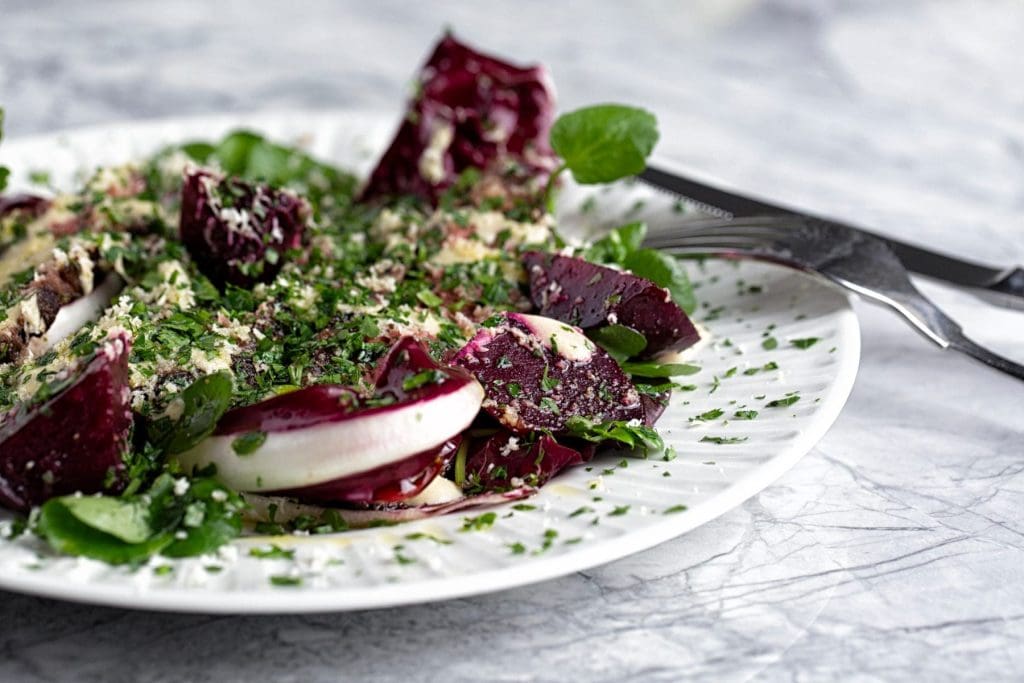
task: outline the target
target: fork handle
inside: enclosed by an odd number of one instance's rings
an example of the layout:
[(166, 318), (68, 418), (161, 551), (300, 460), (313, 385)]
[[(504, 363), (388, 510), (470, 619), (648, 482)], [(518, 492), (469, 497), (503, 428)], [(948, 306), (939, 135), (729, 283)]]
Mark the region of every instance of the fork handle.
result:
[(891, 293), (884, 298), (876, 295), (870, 297), (893, 308), (916, 327), (922, 334), (943, 348), (959, 351), (989, 366), (1024, 381), (1024, 366), (989, 350), (975, 342), (964, 334), (960, 325), (915, 289), (906, 292)]
[(992, 352), (965, 336), (961, 334), (958, 339), (951, 340), (949, 347), (966, 354), (994, 368), (1024, 381), (1024, 366)]

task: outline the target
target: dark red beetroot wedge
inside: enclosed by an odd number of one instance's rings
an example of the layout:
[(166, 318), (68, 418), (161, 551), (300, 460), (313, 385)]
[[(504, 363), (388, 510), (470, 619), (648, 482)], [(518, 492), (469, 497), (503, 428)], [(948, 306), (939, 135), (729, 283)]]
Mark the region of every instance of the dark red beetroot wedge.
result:
[(551, 436), (543, 435), (535, 443), (524, 443), (524, 437), (502, 430), (486, 440), (475, 444), (465, 463), (466, 485), (467, 490), (503, 491), (524, 486), (540, 487), (556, 474), (567, 467), (580, 464), (589, 459), (580, 452), (557, 442)]
[(118, 486), (120, 472), (124, 469), (123, 456), (126, 450), (131, 418), (129, 403), (128, 360), (131, 344), (128, 335), (122, 332), (108, 340), (88, 363), (67, 379), (67, 386), (40, 405), (16, 408), (0, 421), (0, 503), (13, 509), (26, 510), (54, 496), (76, 492), (91, 493)]
[(643, 334), (647, 340), (646, 356), (665, 350), (678, 351), (693, 345), (699, 340), (699, 334), (685, 312), (673, 302), (668, 291), (643, 278), (576, 258), (533, 251), (525, 253), (523, 258), (530, 280), (530, 296), (540, 314), (587, 329), (613, 324), (625, 325)]
[(644, 424), (649, 427), (653, 427), (666, 409), (671, 395), (671, 391), (664, 391), (654, 395), (642, 394), (641, 398), (644, 408)]
[(413, 495), (430, 481), (425, 472), (448, 454), (444, 444), (462, 432), (476, 417), (484, 394), (478, 382), (462, 371), (437, 365), (415, 340), (405, 337), (392, 348), (382, 366), (377, 395), (371, 403), (360, 402), (350, 388), (326, 385), (313, 386), (230, 411), (221, 419), (213, 435), (177, 458), (187, 469), (216, 465), (218, 478), (236, 490), (266, 492), (313, 490), (318, 501), (329, 487), (338, 500), (363, 499), (368, 488), (385, 490), (389, 501), (403, 495), (402, 480), (413, 480), (404, 493)]
[(483, 384), (486, 396), (482, 407), (507, 428), (518, 433), (534, 430), (562, 431), (569, 417), (580, 416), (598, 420), (622, 420), (643, 419), (644, 411), (639, 395), (616, 361), (577, 330), (551, 318), (506, 312), (495, 326), (482, 329), (455, 357), (453, 363), (468, 370)]
[(250, 287), (257, 282), (270, 282), (282, 268), (286, 250), (301, 247), (303, 232), (311, 210), (305, 200), (292, 193), (221, 176), (205, 170), (191, 169), (186, 171), (180, 217), (180, 236), (200, 270), (218, 286), (229, 283), (242, 287)]
[(447, 34), (439, 43), (419, 74), (416, 98), (410, 104), (395, 138), (380, 160), (363, 192), (363, 199), (385, 196), (414, 195), (432, 203), (451, 185), (462, 171), (471, 168), (501, 172), (511, 166), (518, 166), (526, 177), (542, 177), (554, 168), (554, 157), (547, 140), (555, 113), (554, 94), (547, 71), (541, 66), (520, 67), (478, 52)]

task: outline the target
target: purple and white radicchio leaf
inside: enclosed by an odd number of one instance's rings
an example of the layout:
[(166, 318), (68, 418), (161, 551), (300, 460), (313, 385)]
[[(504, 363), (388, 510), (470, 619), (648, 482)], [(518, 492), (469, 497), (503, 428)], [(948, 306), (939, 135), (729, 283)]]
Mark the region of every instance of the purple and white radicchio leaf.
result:
[(447, 34), (438, 44), (417, 78), (417, 89), (393, 141), (374, 169), (362, 194), (362, 199), (413, 194), (433, 204), (464, 170), (473, 169), (506, 177), (510, 175), (530, 180), (539, 188), (556, 164), (548, 140), (555, 113), (554, 91), (547, 71), (541, 66), (520, 67), (476, 51)]

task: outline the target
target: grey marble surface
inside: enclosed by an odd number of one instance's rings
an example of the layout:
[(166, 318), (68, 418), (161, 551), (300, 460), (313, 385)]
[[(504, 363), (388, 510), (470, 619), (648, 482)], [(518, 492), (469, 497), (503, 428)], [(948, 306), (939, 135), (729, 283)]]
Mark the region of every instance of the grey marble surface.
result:
[[(0, 681), (504, 680), (1020, 680), (1024, 655), (1024, 385), (927, 345), (886, 312), (860, 305), (864, 355), (857, 385), (843, 415), (814, 451), (772, 487), (741, 507), (682, 538), (611, 565), (523, 589), (450, 603), (364, 613), (297, 617), (200, 617), (120, 611), (3, 594), (0, 603)], [(1024, 262), (1024, 12), (1021, 2), (807, 2), (453, 3), (230, 2), (86, 3), (0, 0), (0, 94), (12, 136), (82, 124), (192, 113), (311, 107), (397, 108), (413, 68), (446, 22), (481, 46), (551, 65), (565, 107), (606, 99), (644, 103), (658, 112), (664, 134), (659, 154), (743, 188), (973, 256), (1009, 264)], [(963, 293), (928, 287), (979, 338), (1024, 361), (1024, 316), (983, 306)]]

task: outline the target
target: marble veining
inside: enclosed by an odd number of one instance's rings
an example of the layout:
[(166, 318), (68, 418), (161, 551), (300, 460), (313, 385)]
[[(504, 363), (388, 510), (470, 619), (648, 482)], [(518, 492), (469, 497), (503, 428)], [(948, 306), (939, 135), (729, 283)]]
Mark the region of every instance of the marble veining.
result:
[[(864, 361), (845, 413), (817, 448), (776, 484), (733, 512), (677, 540), (616, 563), (539, 585), (450, 603), (363, 613), (293, 617), (210, 617), (156, 614), (74, 605), (4, 593), (0, 611), (0, 681), (444, 680), (448, 681), (907, 680), (1014, 680), (1024, 664), (1024, 386), (969, 361), (930, 347), (886, 311), (860, 304)], [(192, 113), (345, 106), (396, 110), (414, 66), (445, 23), (482, 46), (550, 64), (566, 107), (602, 99), (644, 103), (658, 113), (664, 135), (658, 154), (737, 186), (981, 259), (1024, 264), (1024, 55), (1017, 46), (1024, 27), (1024, 7), (1015, 2), (816, 2), (791, 0), (672, 3), (469, 3), (239, 2), (85, 3), (2, 0), (0, 4), (0, 97), (12, 136), (91, 123)], [(926, 288), (980, 340), (1024, 361), (1024, 317), (980, 304), (969, 295), (928, 284)]]

